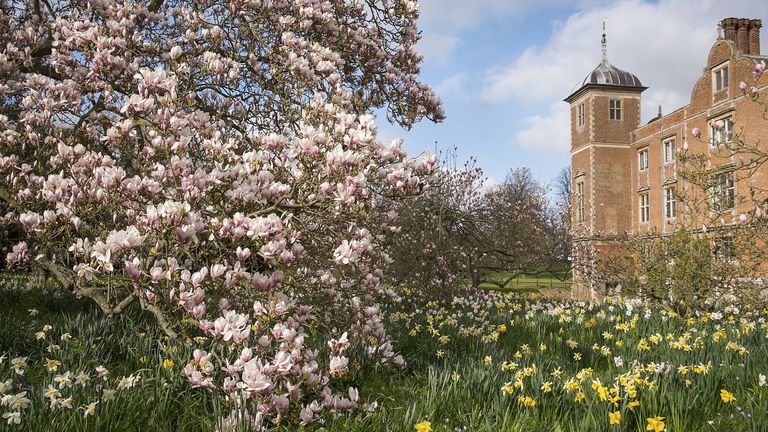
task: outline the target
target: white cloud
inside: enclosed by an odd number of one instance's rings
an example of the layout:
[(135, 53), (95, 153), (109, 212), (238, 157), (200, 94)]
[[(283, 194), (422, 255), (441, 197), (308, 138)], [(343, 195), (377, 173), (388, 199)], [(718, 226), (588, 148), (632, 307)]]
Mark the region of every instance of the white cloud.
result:
[(442, 65), (449, 61), (454, 50), (461, 42), (459, 35), (462, 31), (493, 19), (502, 19), (513, 16), (519, 16), (536, 8), (552, 4), (567, 3), (567, 0), (422, 0), (420, 4), (420, 11), (419, 28), (423, 31), (422, 38), (416, 45), (417, 50), (429, 61), (434, 61)]
[(513, 139), (513, 144), (529, 149), (540, 151), (542, 150), (554, 153), (561, 154), (568, 151), (570, 147), (570, 130), (569, 107), (564, 103), (558, 103), (551, 107), (548, 114), (531, 116), (524, 119), (526, 126), (524, 129), (516, 133)]
[(480, 189), (483, 193), (487, 192), (497, 185), (499, 185), (499, 181), (493, 177), (489, 176), (484, 179), (481, 186), (480, 185)]
[(425, 33), (416, 45), (417, 51), (426, 58), (439, 64), (445, 64), (450, 60), (452, 52), (462, 41), (456, 36), (440, 33), (431, 32), (433, 33)]
[[(648, 89), (642, 95), (642, 118), (644, 122), (656, 116), (661, 103), (664, 115), (689, 103), (692, 87), (704, 68), (709, 50), (716, 40), (716, 25), (721, 19), (731, 16), (759, 18), (764, 6), (763, 0), (747, 0), (729, 3), (727, 10), (722, 7), (723, 3), (716, 0), (681, 0), (646, 3), (639, 0), (630, 0), (584, 8), (567, 19), (553, 24), (553, 33), (546, 45), (531, 47), (506, 65), (486, 71), (482, 96), (485, 101), (495, 104), (510, 102), (515, 103), (544, 102), (549, 104), (548, 112), (525, 118), (526, 128), (515, 135), (514, 143), (529, 148), (568, 149), (570, 131), (567, 104), (562, 102), (600, 61), (601, 20), (607, 17), (608, 60), (614, 65), (635, 74)], [(766, 38), (763, 30), (762, 37), (764, 48)]]
[(451, 76), (434, 86), (434, 89), (438, 96), (444, 98), (448, 96), (460, 93), (462, 84), (466, 81), (466, 73), (460, 73)]

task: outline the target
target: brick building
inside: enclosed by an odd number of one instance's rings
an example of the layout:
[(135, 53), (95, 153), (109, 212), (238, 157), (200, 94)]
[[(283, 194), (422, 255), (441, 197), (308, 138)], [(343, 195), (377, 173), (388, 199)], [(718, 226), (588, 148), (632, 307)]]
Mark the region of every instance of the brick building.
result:
[[(573, 199), (572, 220), (575, 231), (573, 296), (594, 297), (600, 289), (585, 269), (595, 262), (613, 254), (623, 253), (615, 242), (616, 237), (626, 233), (662, 235), (672, 232), (682, 226), (695, 229), (715, 217), (721, 227), (736, 223), (740, 213), (754, 210), (753, 202), (744, 198), (758, 186), (768, 190), (768, 165), (746, 179), (733, 175), (740, 158), (719, 150), (735, 136), (746, 142), (765, 142), (768, 138), (768, 121), (763, 116), (763, 107), (746, 96), (740, 86), (741, 82), (753, 83), (755, 65), (768, 59), (760, 54), (760, 20), (728, 18), (720, 22), (720, 35), (710, 50), (702, 75), (693, 85), (690, 103), (666, 115), (659, 115), (646, 124), (641, 124), (641, 95), (645, 88), (637, 77), (610, 64), (606, 56), (604, 33), (602, 61), (575, 89), (565, 100), (571, 107), (571, 156)], [(683, 147), (687, 152), (707, 154), (706, 169), (714, 180), (702, 201), (708, 208), (701, 211), (679, 205), (676, 192), (685, 190), (694, 195), (693, 189), (679, 178), (678, 154)], [(765, 79), (757, 87), (763, 91)]]

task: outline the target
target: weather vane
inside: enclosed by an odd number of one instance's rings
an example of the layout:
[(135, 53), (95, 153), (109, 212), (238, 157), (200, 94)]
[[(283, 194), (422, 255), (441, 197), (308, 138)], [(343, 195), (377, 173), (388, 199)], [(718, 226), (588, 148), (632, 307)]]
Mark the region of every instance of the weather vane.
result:
[(607, 60), (607, 47), (606, 28), (606, 24), (607, 18), (603, 18), (603, 31), (601, 43), (602, 44), (602, 48), (603, 60)]

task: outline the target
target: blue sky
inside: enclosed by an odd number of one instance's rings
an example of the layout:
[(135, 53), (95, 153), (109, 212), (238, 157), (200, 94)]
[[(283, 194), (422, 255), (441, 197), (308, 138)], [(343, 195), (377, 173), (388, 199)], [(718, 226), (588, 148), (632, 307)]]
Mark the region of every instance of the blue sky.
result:
[[(434, 87), (444, 104), (448, 119), (440, 125), (422, 121), (409, 132), (380, 121), (380, 138), (386, 140), (403, 137), (406, 150), (413, 155), (436, 150), (447, 150), (456, 145), (460, 162), (474, 155), (492, 183), (500, 182), (511, 168), (528, 166), (539, 181), (547, 185), (561, 168), (569, 164), (569, 122), (567, 104), (562, 101), (599, 62), (601, 57), (600, 38), (603, 18), (607, 18), (608, 60), (616, 66), (634, 73), (648, 89), (643, 93), (642, 112), (643, 122), (655, 116), (660, 104), (665, 114), (688, 103), (692, 86), (702, 72), (709, 50), (717, 38), (717, 22), (726, 17), (758, 18), (768, 24), (764, 0), (719, 1), (715, 0), (626, 1), (502, 0), (422, 0), (420, 24), (423, 38), (416, 46), (423, 55), (422, 79)], [(768, 40), (765, 27), (761, 33), (763, 52), (768, 54)]]

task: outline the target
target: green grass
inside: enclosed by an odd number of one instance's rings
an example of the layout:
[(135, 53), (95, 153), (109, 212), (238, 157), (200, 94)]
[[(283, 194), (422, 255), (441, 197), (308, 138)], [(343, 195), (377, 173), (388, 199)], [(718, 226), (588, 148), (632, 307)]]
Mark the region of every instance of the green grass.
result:
[[(503, 287), (499, 287), (498, 285), (491, 282), (484, 282), (479, 285), (480, 289), (508, 290), (512, 291), (531, 292), (540, 288), (569, 290), (572, 284), (572, 278), (570, 274), (554, 269), (552, 273), (543, 272), (541, 273), (528, 273), (517, 275)], [(495, 281), (502, 282), (513, 275), (509, 273), (500, 272), (492, 277)]]
[[(683, 318), (661, 310), (636, 307), (630, 316), (620, 304), (565, 303), (527, 294), (487, 292), (459, 299), (419, 299), (417, 295), (387, 312), (387, 324), (399, 350), (410, 364), (404, 371), (383, 367), (359, 354), (352, 357), (350, 374), (332, 384), (340, 393), (350, 386), (359, 388), (362, 400), (380, 405), (372, 414), (324, 418), (326, 423), (309, 428), (328, 431), (413, 431), (415, 423), (430, 421), (434, 431), (645, 431), (648, 417), (663, 416), (669, 431), (768, 431), (768, 387), (758, 386), (758, 375), (768, 373), (768, 332), (760, 314), (738, 314), (718, 320)], [(0, 283), (0, 355), (29, 357), (29, 370), (22, 378), (10, 371), (8, 357), (0, 366), (0, 382), (10, 378), (19, 389), (28, 389), (32, 404), (24, 413), (24, 423), (12, 427), (0, 422), (0, 430), (47, 431), (201, 431), (214, 429), (215, 420), (226, 412), (221, 399), (209, 392), (192, 388), (180, 371), (191, 356), (191, 347), (177, 341), (169, 341), (153, 328), (150, 318), (134, 310), (109, 320), (88, 302), (71, 298), (48, 288), (19, 289), (7, 281)], [(108, 382), (93, 380), (82, 389), (73, 390), (74, 409), (51, 411), (41, 391), (61, 371), (91, 371), (98, 365), (105, 365), (111, 372)], [(99, 402), (96, 416), (84, 418), (82, 408), (87, 402), (100, 399), (100, 386), (114, 388), (119, 378), (139, 371), (142, 378), (135, 388), (119, 392), (115, 400)], [(600, 398), (592, 386), (594, 379), (609, 388), (630, 374), (637, 378), (635, 398), (630, 396), (626, 387), (619, 384), (621, 398), (614, 407)], [(577, 387), (587, 395), (582, 402), (573, 401), (576, 391), (565, 390), (565, 383), (580, 376)], [(738, 399), (732, 404), (723, 404), (719, 395), (721, 388), (731, 391)], [(48, 357), (62, 361), (59, 370), (51, 373), (43, 367)], [(609, 426), (607, 414), (616, 410), (622, 413), (621, 425)], [(501, 389), (519, 378), (524, 386), (508, 394)], [(535, 407), (525, 407), (517, 400), (521, 394), (535, 399)], [(53, 326), (43, 340), (34, 337), (45, 323)], [(700, 364), (711, 365), (703, 374), (689, 369)], [(649, 366), (666, 364), (663, 373), (651, 372)], [(295, 418), (279, 430), (297, 430)], [(552, 392), (546, 394), (541, 388), (544, 382), (552, 382)], [(503, 370), (504, 361), (517, 363), (515, 370)], [(690, 350), (674, 348), (680, 337)], [(74, 336), (69, 342), (59, 339), (64, 332)], [(164, 359), (176, 363), (172, 368), (163, 368)], [(326, 364), (323, 347), (317, 361)], [(633, 410), (628, 407), (631, 400), (641, 404)], [(618, 367), (613, 358), (620, 356), (624, 364)], [(60, 345), (59, 350), (47, 351), (50, 344)], [(680, 365), (689, 367), (684, 375), (677, 370)], [(558, 379), (550, 374), (559, 368), (562, 374)], [(645, 340), (651, 350), (637, 348)], [(599, 352), (601, 347), (611, 350), (609, 354)], [(28, 308), (39, 312), (31, 317)], [(515, 375), (529, 367), (527, 374)], [(363, 351), (358, 345), (352, 354)], [(658, 333), (659, 341), (649, 341)]]

